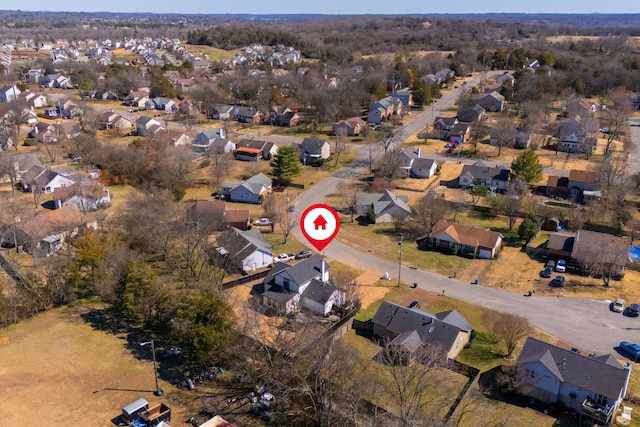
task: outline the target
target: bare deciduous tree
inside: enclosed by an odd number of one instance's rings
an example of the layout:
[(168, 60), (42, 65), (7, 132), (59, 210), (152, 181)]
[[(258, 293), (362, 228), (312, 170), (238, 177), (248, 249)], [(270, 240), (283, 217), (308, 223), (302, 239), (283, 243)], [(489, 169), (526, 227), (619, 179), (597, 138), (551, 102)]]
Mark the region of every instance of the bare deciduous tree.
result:
[(497, 340), (503, 340), (507, 348), (506, 358), (510, 358), (518, 343), (521, 339), (525, 337), (531, 332), (532, 328), (527, 319), (523, 316), (515, 314), (503, 312), (492, 311), (487, 314), (486, 322)]
[(351, 222), (355, 221), (354, 220), (354, 216), (357, 212), (357, 210), (359, 199), (360, 189), (355, 183), (351, 183), (344, 181), (340, 181), (337, 186), (336, 189), (345, 204), (345, 210), (349, 213), (351, 218)]
[(410, 229), (413, 234), (415, 231), (415, 237), (420, 237), (429, 234), (437, 222), (444, 219), (450, 212), (450, 206), (444, 198), (439, 196), (435, 190), (432, 190), (418, 201), (412, 208), (411, 223)]

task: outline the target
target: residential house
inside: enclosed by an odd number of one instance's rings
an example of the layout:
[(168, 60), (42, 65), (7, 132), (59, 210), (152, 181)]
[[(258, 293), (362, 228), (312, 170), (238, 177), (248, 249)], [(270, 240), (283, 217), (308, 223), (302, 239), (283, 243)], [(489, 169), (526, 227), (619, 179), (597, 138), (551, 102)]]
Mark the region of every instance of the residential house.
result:
[(174, 147), (191, 145), (193, 143), (194, 139), (189, 133), (184, 131), (171, 129), (163, 129), (157, 132), (156, 137), (161, 140), (165, 140), (168, 144), (170, 146)]
[(497, 192), (504, 192), (509, 181), (510, 177), (510, 170), (501, 167), (496, 164), (495, 166), (490, 165), (482, 161), (478, 161), (470, 165), (465, 165), (461, 171), (461, 175), (457, 178), (459, 187), (464, 188), (471, 187), (475, 185), (485, 185), (490, 191)]
[(50, 256), (62, 248), (66, 239), (77, 235), (86, 229), (97, 229), (97, 222), (69, 205), (55, 210), (43, 210), (33, 217), (26, 220), (19, 220), (3, 226), (0, 240), (3, 247), (17, 247), (35, 256)]
[(414, 105), (411, 90), (410, 88), (403, 88), (392, 93), (391, 96), (395, 97), (401, 101), (403, 106), (405, 106), (410, 107)]
[[(211, 148), (215, 140), (220, 139), (225, 139), (225, 134), (224, 129), (218, 128), (212, 129), (206, 129), (198, 134), (193, 142), (194, 150), (199, 151), (209, 151)], [(235, 144), (230, 141), (231, 145), (227, 143), (223, 144), (218, 143), (219, 147), (218, 148), (219, 150), (221, 144), (224, 149), (226, 149), (222, 152), (232, 152), (235, 148)]]
[(394, 114), (401, 114), (403, 110), (403, 104), (399, 99), (393, 96), (387, 96), (371, 104), (369, 110), (367, 118), (367, 123), (375, 124), (379, 124), (385, 119)]
[(383, 223), (391, 223), (396, 221), (405, 222), (410, 219), (411, 210), (408, 204), (408, 197), (401, 195), (399, 196), (388, 190), (383, 191), (385, 192), (372, 194), (368, 193), (360, 193), (357, 197), (357, 201), (356, 212), (360, 214), (364, 214), (369, 216), (371, 221), (376, 224)]
[(273, 254), (271, 250), (271, 245), (263, 238), (260, 230), (254, 229), (244, 231), (233, 227), (228, 227), (217, 239), (217, 253), (226, 258), (232, 266), (243, 272), (254, 271), (261, 268), (267, 267), (273, 264)]
[(35, 125), (29, 133), (28, 137), (36, 139), (38, 142), (46, 144), (53, 143), (57, 143), (64, 140), (66, 137), (66, 133), (64, 127), (59, 123), (46, 123), (40, 122)]
[(440, 348), (447, 359), (454, 359), (470, 340), (473, 326), (455, 310), (450, 310), (434, 314), (418, 308), (408, 308), (385, 300), (377, 310), (371, 321), (373, 325), (373, 336), (380, 340), (385, 340), (395, 353), (403, 356), (405, 365), (411, 363), (415, 352), (423, 346)]
[(117, 129), (126, 130), (130, 130), (133, 125), (131, 121), (127, 118), (119, 114), (112, 111), (104, 111), (98, 118), (98, 127), (103, 130)]
[[(528, 148), (530, 146), (532, 139), (532, 134), (528, 132), (521, 131), (515, 128), (513, 128), (506, 136), (505, 140), (502, 141), (503, 145), (520, 149)], [(500, 142), (499, 139), (502, 135), (502, 131), (494, 129), (490, 133), (490, 144), (496, 146)]]
[(20, 94), (20, 99), (27, 103), (30, 107), (39, 108), (45, 107), (47, 104), (47, 99), (45, 95), (41, 93), (37, 93), (26, 90)]
[(211, 200), (209, 201), (198, 201), (189, 203), (185, 203), (186, 216), (188, 221), (213, 230), (222, 230), (228, 227), (233, 227), (240, 230), (248, 230), (250, 227), (250, 214), (249, 210), (231, 210), (226, 208), (226, 202), (222, 200)]
[(198, 106), (195, 103), (188, 100), (183, 100), (183, 101), (179, 103), (177, 112), (180, 114), (189, 115), (196, 115), (200, 113)]
[(233, 152), (236, 148), (236, 144), (232, 141), (227, 139), (221, 138), (215, 138), (210, 145), (209, 150), (213, 153), (220, 154), (229, 153)]
[(148, 92), (140, 90), (136, 91), (131, 91), (128, 95), (125, 100), (125, 105), (138, 108), (146, 108), (147, 101), (149, 101)]
[(280, 262), (276, 263), (263, 280), (261, 284), (254, 286), (252, 293), (258, 297), (262, 305), (274, 309), (278, 314), (286, 315), (302, 307), (306, 308), (317, 314), (325, 316), (329, 314), (335, 305), (343, 304), (345, 299), (345, 293), (330, 283), (329, 266), (320, 255), (314, 255), (293, 265)]
[(0, 101), (5, 102), (10, 102), (18, 98), (21, 93), (21, 91), (17, 86), (13, 85), (7, 85), (0, 88)]
[(277, 153), (279, 148), (275, 143), (256, 139), (242, 139), (236, 146), (236, 159), (244, 161), (258, 161), (262, 159), (269, 160), (273, 158)]
[(211, 113), (210, 115), (212, 119), (221, 120), (225, 120), (232, 119), (231, 115), (232, 115), (235, 107), (233, 105), (223, 104), (214, 104), (211, 108)]
[(628, 362), (623, 367), (612, 354), (599, 356), (585, 355), (552, 345), (529, 336), (516, 362), (518, 383), (523, 394), (546, 404), (557, 403), (580, 414), (578, 424), (582, 426), (582, 419), (588, 420), (589, 424), (610, 426), (622, 401), (627, 393), (632, 368)]
[(73, 85), (70, 78), (64, 75), (60, 74), (50, 74), (45, 76), (44, 82), (42, 86), (45, 88), (72, 89)]
[(46, 107), (45, 109), (44, 107), (43, 113), (44, 117), (52, 119), (58, 117), (58, 111), (57, 107)]
[(146, 137), (151, 137), (155, 135), (158, 131), (164, 130), (160, 122), (150, 117), (144, 116), (139, 116), (136, 120), (136, 135)]
[(54, 188), (52, 195), (52, 200), (56, 209), (70, 205), (81, 212), (86, 212), (93, 211), (99, 208), (105, 208), (111, 206), (110, 192), (104, 185), (87, 180), (81, 180), (80, 182), (67, 186)]
[(261, 123), (264, 113), (252, 107), (237, 106), (234, 109), (232, 114), (235, 120), (244, 123)]
[(591, 171), (575, 170), (573, 169), (569, 171), (569, 177), (564, 177), (549, 175), (547, 182), (546, 195), (549, 197), (560, 197), (577, 201), (582, 203), (589, 200), (589, 198), (598, 198), (600, 194), (600, 177), (598, 172)]
[(475, 105), (479, 105), (483, 107), (486, 111), (494, 112), (498, 112), (503, 110), (505, 105), (505, 100), (504, 96), (494, 90), (490, 93), (471, 94), (471, 102)]
[(466, 108), (458, 110), (457, 117), (458, 122), (467, 123), (475, 123), (480, 121), (484, 119), (486, 111), (485, 108), (480, 105), (476, 104), (471, 108)]
[(324, 159), (330, 158), (331, 148), (329, 142), (325, 140), (314, 138), (305, 138), (298, 147), (301, 161), (306, 164), (312, 164)]
[(597, 121), (594, 119), (582, 119), (579, 115), (564, 123), (560, 128), (559, 134), (558, 151), (573, 153), (583, 153), (590, 154), (595, 147), (597, 141), (596, 138), (588, 137), (588, 133), (592, 133), (597, 130)]
[(445, 140), (449, 140), (451, 131), (455, 125), (459, 124), (458, 118), (454, 117), (439, 117), (434, 120), (433, 127), (434, 132), (440, 139)]
[(501, 234), (482, 227), (473, 226), (449, 222), (440, 220), (436, 223), (429, 236), (434, 248), (448, 249), (463, 253), (472, 254), (477, 258), (486, 259), (492, 259), (496, 257), (498, 251), (500, 250), (503, 238)]
[(288, 127), (297, 125), (300, 118), (298, 113), (285, 106), (273, 106), (270, 111), (270, 121), (271, 125)]
[(510, 85), (512, 88), (515, 84), (515, 77), (512, 73), (508, 72), (504, 72), (504, 73), (498, 76), (495, 80), (497, 84), (503, 85), (506, 83)]
[(561, 259), (570, 260), (576, 233), (562, 232), (554, 232), (549, 238), (547, 245), (548, 257), (554, 260)]
[(77, 104), (73, 101), (69, 99), (65, 100), (61, 99), (56, 100), (57, 115), (65, 119), (70, 119), (80, 114), (80, 109)]
[(443, 68), (434, 74), (429, 74), (422, 77), (422, 79), (426, 84), (431, 85), (436, 84), (440, 85), (441, 84), (446, 83), (454, 77), (455, 73), (451, 69), (447, 68)]
[[(39, 167), (43, 167), (43, 166), (39, 158), (39, 153), (28, 152), (26, 153), (17, 153), (10, 156), (13, 164), (14, 174), (14, 178), (18, 183), (25, 173), (30, 169), (35, 166)], [(0, 182), (11, 182), (11, 178), (7, 172), (6, 174), (0, 175)], [(3, 173), (7, 171), (5, 170)]]
[(53, 192), (55, 188), (71, 186), (76, 182), (64, 174), (62, 174), (45, 167), (34, 165), (24, 173), (20, 180), (24, 192), (33, 192), (35, 186), (36, 191), (47, 194)]
[[(251, 203), (258, 204), (262, 202), (262, 198), (265, 193), (271, 190), (272, 186), (272, 180), (262, 173), (255, 175), (241, 183), (229, 189), (227, 194), (230, 201), (237, 202)], [(225, 193), (224, 188), (222, 193)]]
[(178, 112), (178, 107), (175, 100), (169, 98), (161, 97), (157, 97), (149, 100), (152, 101), (154, 109), (164, 111), (170, 114), (174, 114)]
[(588, 272), (594, 261), (594, 257), (597, 257), (597, 261), (610, 267), (611, 272), (613, 276), (622, 274), (629, 259), (628, 244), (624, 244), (614, 240), (614, 236), (610, 234), (597, 232), (581, 229), (576, 232), (575, 235), (571, 256), (572, 261), (582, 266)]
[(402, 171), (403, 176), (417, 178), (431, 178), (436, 172), (437, 166), (437, 162), (434, 160), (421, 157), (422, 154), (419, 146), (414, 148), (408, 148), (398, 153), (399, 167)]
[(340, 121), (334, 125), (334, 132), (337, 136), (341, 132), (347, 136), (358, 136), (363, 128), (367, 125), (365, 121), (358, 117), (352, 117), (345, 120)]

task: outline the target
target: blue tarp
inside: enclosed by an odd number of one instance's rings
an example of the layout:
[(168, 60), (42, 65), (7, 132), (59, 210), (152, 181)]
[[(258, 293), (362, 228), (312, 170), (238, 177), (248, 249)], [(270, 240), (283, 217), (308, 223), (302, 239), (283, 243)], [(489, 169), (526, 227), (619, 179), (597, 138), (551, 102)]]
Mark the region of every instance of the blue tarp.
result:
[(630, 259), (634, 262), (640, 262), (640, 247), (634, 246), (630, 246), (629, 249), (629, 255)]

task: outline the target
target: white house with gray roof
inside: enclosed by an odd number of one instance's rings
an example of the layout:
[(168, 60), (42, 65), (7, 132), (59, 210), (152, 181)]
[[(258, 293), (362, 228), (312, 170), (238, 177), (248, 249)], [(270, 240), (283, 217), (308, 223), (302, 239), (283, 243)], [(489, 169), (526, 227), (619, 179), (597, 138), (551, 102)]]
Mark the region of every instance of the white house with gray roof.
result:
[(420, 147), (415, 147), (403, 150), (398, 153), (399, 167), (402, 172), (402, 175), (407, 177), (422, 178), (430, 178), (435, 174), (437, 166), (437, 161), (423, 157)]
[(528, 337), (517, 361), (517, 374), (522, 394), (547, 403), (559, 403), (578, 412), (581, 418), (607, 426), (611, 425), (619, 405), (627, 393), (631, 370), (629, 362), (624, 367), (610, 354), (600, 356), (585, 355), (549, 344), (531, 337)]
[(384, 223), (390, 223), (399, 220), (402, 222), (409, 220), (411, 212), (408, 202), (408, 196), (399, 196), (388, 190), (383, 191), (385, 192), (372, 194), (368, 193), (360, 193), (357, 198), (358, 204), (356, 207), (356, 213), (369, 215), (375, 224)]
[(320, 255), (316, 254), (295, 264), (277, 262), (261, 283), (253, 287), (252, 293), (261, 299), (262, 305), (270, 308), (281, 314), (286, 315), (302, 307), (306, 308), (317, 314), (325, 316), (329, 314), (334, 306), (344, 303), (345, 293), (330, 283), (329, 266)]
[(233, 227), (228, 227), (217, 239), (217, 252), (221, 255), (227, 257), (231, 265), (242, 271), (247, 272), (270, 266), (273, 262), (273, 254), (271, 250), (271, 245), (263, 238), (260, 230), (256, 229), (243, 231)]

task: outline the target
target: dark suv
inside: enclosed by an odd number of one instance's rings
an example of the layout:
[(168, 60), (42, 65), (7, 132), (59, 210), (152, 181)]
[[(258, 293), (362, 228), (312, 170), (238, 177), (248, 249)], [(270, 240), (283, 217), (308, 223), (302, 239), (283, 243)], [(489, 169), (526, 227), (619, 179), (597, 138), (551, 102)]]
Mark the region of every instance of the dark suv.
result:
[(634, 303), (630, 305), (628, 309), (628, 315), (631, 317), (638, 317), (640, 313), (640, 304)]
[(550, 282), (550, 286), (555, 287), (561, 287), (564, 285), (565, 277), (563, 276), (557, 276)]

